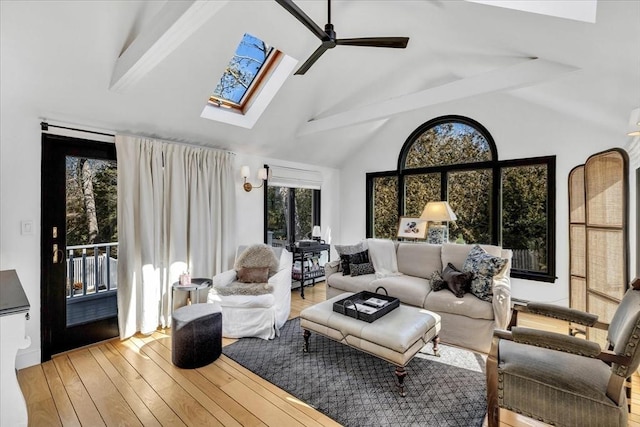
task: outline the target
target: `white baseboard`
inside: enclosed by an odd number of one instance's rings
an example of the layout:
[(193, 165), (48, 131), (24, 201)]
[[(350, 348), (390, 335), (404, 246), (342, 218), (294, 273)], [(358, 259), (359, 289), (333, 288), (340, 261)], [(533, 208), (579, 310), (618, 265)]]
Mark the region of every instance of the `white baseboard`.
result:
[(33, 349), (35, 350), (21, 351), (16, 355), (16, 369), (20, 370), (21, 369), (40, 364), (41, 362), (41, 349)]

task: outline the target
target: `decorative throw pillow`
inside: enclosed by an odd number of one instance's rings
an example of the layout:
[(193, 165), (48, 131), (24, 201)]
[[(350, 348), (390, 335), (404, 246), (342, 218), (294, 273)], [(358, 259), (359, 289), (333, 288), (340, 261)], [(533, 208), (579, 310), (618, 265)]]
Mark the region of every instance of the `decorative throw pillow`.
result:
[(346, 254), (340, 256), (341, 260), (341, 264), (343, 275), (351, 275), (350, 266), (352, 264), (360, 264), (369, 262), (368, 250), (364, 250), (364, 251), (352, 254)]
[(430, 281), (432, 291), (439, 291), (446, 288), (447, 287), (447, 283), (443, 278), (440, 272), (435, 270), (432, 274)]
[(507, 264), (508, 260), (490, 255), (483, 249), (479, 245), (475, 245), (471, 250), (468, 255), (463, 266), (463, 272), (472, 272), (473, 276), (471, 282), (471, 286), (470, 290), (472, 294), (481, 299), (490, 302), (492, 301), (492, 287), (493, 277), (501, 272)]
[(466, 292), (470, 292), (470, 287), (473, 276), (472, 272), (462, 272), (450, 263), (447, 264), (442, 273), (442, 277), (453, 294), (458, 298), (462, 298)]
[(279, 259), (276, 257), (272, 247), (262, 243), (252, 245), (246, 248), (243, 252), (238, 255), (234, 265), (234, 270), (238, 271), (242, 268), (251, 267), (263, 267), (268, 266), (270, 275), (277, 273), (279, 266)]
[[(344, 270), (345, 265), (342, 261), (343, 259), (343, 255), (350, 255), (358, 253), (363, 252), (366, 248), (365, 242), (360, 242), (353, 245), (336, 245), (334, 246), (341, 260), (339, 267), (339, 271), (343, 271), (345, 275)], [(347, 270), (349, 262), (347, 262), (346, 264)], [(347, 275), (350, 273), (348, 272), (345, 274)]]
[(350, 275), (353, 276), (357, 276), (367, 274), (374, 274), (375, 270), (372, 263), (368, 262), (364, 262), (366, 263), (356, 263), (358, 264), (351, 263), (349, 267), (350, 269)]
[(269, 267), (242, 267), (237, 271), (238, 281), (244, 283), (267, 283), (269, 275)]

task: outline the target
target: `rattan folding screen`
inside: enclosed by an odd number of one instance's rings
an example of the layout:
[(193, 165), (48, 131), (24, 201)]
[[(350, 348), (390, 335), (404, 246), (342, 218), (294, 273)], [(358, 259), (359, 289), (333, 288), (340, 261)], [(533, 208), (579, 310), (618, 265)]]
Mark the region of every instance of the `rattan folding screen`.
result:
[[(569, 224), (570, 246), (570, 307), (596, 314), (602, 321), (609, 322), (628, 285), (628, 232), (627, 228), (628, 206), (628, 161), (626, 153), (618, 148), (590, 156), (584, 165), (577, 166), (569, 173)], [(591, 340), (604, 344), (606, 336), (595, 330), (585, 330), (577, 325), (572, 325), (572, 332), (583, 333)]]

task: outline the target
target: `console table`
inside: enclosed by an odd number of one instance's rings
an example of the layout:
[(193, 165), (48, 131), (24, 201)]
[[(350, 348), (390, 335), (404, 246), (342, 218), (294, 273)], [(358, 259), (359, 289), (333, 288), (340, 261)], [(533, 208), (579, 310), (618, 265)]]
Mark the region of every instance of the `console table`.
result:
[(30, 346), (31, 340), (26, 334), (26, 321), (29, 317), (30, 304), (15, 270), (0, 271), (0, 376), (1, 380), (0, 403), (0, 426), (28, 426), (28, 414), (25, 400), (16, 377), (16, 357), (18, 349), (23, 349)]
[(325, 275), (324, 268), (318, 265), (318, 267), (314, 269), (308, 265), (308, 261), (312, 260), (316, 256), (319, 258), (322, 252), (326, 251), (328, 255), (328, 262), (330, 259), (330, 245), (325, 243), (315, 242), (306, 246), (302, 245), (294, 244), (291, 250), (293, 257), (294, 265), (296, 261), (300, 261), (300, 272), (298, 273), (292, 271), (292, 279), (300, 282), (300, 295), (304, 300), (304, 289), (306, 281), (311, 280), (311, 286), (315, 285), (315, 280)]

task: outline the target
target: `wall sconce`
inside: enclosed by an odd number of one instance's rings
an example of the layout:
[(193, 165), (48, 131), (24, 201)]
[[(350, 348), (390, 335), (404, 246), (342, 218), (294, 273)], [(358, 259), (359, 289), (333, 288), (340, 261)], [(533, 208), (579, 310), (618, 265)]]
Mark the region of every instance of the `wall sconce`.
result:
[(250, 192), (253, 188), (261, 188), (264, 184), (267, 179), (267, 168), (262, 168), (258, 169), (257, 178), (263, 182), (258, 186), (253, 186), (251, 183), (247, 182), (247, 178), (249, 178), (250, 174), (250, 170), (249, 166), (241, 166), (241, 175), (244, 180), (243, 187), (246, 192)]
[(437, 202), (428, 202), (425, 207), (420, 217), (422, 219), (433, 222), (429, 225), (427, 241), (428, 243), (441, 244), (448, 241), (448, 221), (455, 221), (457, 218), (447, 201), (439, 201)]

